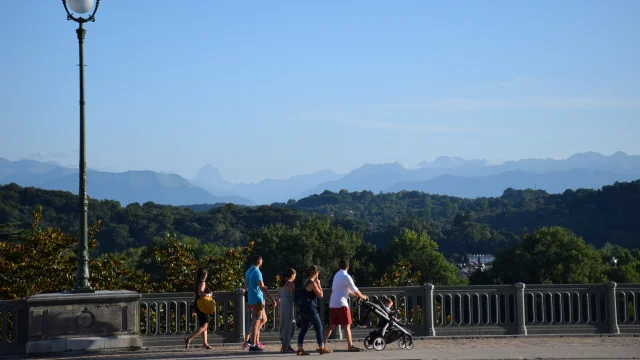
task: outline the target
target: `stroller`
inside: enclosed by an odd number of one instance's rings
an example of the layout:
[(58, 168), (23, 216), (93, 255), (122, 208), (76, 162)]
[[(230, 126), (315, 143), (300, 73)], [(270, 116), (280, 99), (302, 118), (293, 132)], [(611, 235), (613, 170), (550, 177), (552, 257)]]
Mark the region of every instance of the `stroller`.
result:
[(398, 346), (402, 349), (410, 350), (414, 348), (413, 336), (397, 322), (382, 306), (373, 302), (369, 299), (360, 303), (361, 311), (361, 319), (359, 325), (364, 326), (370, 324), (371, 320), (371, 315), (374, 315), (378, 320), (373, 331), (364, 339), (364, 345), (366, 349), (381, 351), (385, 349), (387, 344), (398, 341)]

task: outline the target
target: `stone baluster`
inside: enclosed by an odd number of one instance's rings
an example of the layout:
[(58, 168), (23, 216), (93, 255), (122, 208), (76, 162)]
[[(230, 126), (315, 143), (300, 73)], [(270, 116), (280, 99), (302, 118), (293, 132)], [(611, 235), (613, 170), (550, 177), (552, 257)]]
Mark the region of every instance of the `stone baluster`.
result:
[(436, 336), (436, 333), (434, 325), (435, 314), (434, 311), (434, 288), (435, 288), (433, 284), (427, 284), (424, 286), (425, 290), (425, 308), (423, 312), (424, 323), (427, 328), (427, 336)]
[(245, 336), (246, 332), (245, 323), (245, 307), (244, 294), (245, 290), (241, 288), (235, 290), (236, 299), (234, 306), (234, 322), (235, 324), (234, 328), (236, 333), (236, 338), (239, 343), (244, 343)]
[(518, 335), (527, 335), (527, 330), (525, 322), (526, 317), (525, 298), (524, 290), (525, 288), (525, 284), (521, 282), (515, 283), (516, 293), (516, 311), (517, 317)]
[(617, 283), (612, 281), (611, 281), (606, 284), (608, 295), (608, 305), (607, 309), (608, 313), (607, 316), (609, 323), (609, 334), (620, 334), (618, 323), (617, 303), (616, 294)]

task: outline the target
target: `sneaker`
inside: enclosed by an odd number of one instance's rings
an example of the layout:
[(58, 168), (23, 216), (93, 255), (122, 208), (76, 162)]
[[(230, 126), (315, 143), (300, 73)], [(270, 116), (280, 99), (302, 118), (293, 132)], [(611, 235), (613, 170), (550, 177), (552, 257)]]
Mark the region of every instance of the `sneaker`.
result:
[(296, 354), (298, 355), (296, 356), (306, 356), (310, 355), (310, 353), (306, 351), (305, 351), (302, 349), (298, 349)]
[(264, 348), (261, 348), (257, 346), (250, 346), (249, 349), (250, 352), (260, 352), (264, 351)]
[(318, 348), (317, 351), (320, 355), (325, 354), (333, 353), (332, 352), (332, 350), (328, 349), (325, 347), (320, 347), (322, 348)]
[(244, 343), (242, 347), (244, 349), (248, 349), (250, 346), (250, 344), (248, 343)]
[(265, 347), (263, 343), (259, 342), (257, 345), (259, 348), (264, 349), (264, 347)]

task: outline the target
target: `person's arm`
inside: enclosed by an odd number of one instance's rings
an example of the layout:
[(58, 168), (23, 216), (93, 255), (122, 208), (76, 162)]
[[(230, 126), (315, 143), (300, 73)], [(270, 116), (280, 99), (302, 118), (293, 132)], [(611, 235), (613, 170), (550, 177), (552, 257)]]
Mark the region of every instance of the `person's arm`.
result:
[(210, 294), (206, 293), (205, 292), (206, 285), (205, 282), (201, 282), (198, 289), (198, 293), (200, 297), (204, 297), (209, 295)]
[(349, 275), (347, 275), (347, 282), (349, 289), (350, 293), (352, 293), (359, 298), (365, 300), (367, 297), (361, 293), (357, 287), (355, 285), (351, 276)]
[(268, 287), (265, 286), (263, 281), (261, 280), (257, 282), (259, 287), (262, 291), (264, 295), (265, 293), (269, 299), (274, 303), (274, 306), (277, 306), (278, 302), (274, 297), (272, 297), (270, 293)]
[(320, 285), (320, 283), (318, 279), (315, 280), (310, 282), (309, 283), (307, 286), (307, 290), (310, 291), (314, 291), (318, 298), (323, 298), (323, 291)]

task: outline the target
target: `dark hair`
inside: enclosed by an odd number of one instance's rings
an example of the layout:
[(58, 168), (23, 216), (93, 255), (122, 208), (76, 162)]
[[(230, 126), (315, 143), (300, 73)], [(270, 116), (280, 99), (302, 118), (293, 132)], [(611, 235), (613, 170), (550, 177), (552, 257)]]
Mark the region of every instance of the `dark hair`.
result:
[(312, 265), (312, 266), (305, 270), (305, 276), (310, 277), (311, 277), (320, 271), (320, 269), (318, 265)]
[(262, 257), (259, 255), (254, 255), (252, 259), (252, 264), (257, 266), (260, 261), (261, 259), (262, 261)]
[(291, 268), (288, 268), (286, 271), (281, 274), (279, 282), (279, 287), (283, 287), (290, 278), (296, 273), (295, 269)]
[(349, 266), (349, 260), (345, 259), (341, 259), (339, 262), (339, 268), (346, 271)]
[(386, 298), (384, 302), (386, 304), (391, 304), (393, 301), (393, 299), (391, 298)]
[(198, 289), (200, 282), (204, 281), (205, 276), (208, 274), (208, 269), (204, 268), (199, 268), (196, 273), (196, 275), (194, 283), (194, 291), (198, 292)]

